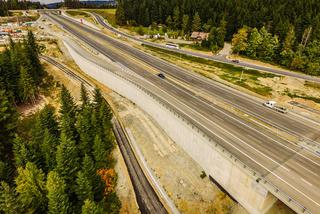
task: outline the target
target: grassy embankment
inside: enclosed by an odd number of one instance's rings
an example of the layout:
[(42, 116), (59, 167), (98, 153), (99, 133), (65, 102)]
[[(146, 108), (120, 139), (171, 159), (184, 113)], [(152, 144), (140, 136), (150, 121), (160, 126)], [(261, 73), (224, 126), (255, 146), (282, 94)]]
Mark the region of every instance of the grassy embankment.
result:
[[(242, 87), (263, 96), (270, 96), (272, 92), (272, 88), (259, 83), (259, 78), (271, 78), (278, 77), (276, 74), (266, 73), (251, 69), (244, 69), (244, 68), (222, 63), (212, 61), (200, 58), (165, 50), (144, 45), (147, 49), (157, 54), (160, 54), (162, 58), (166, 60), (171, 62), (175, 62), (180, 61), (184, 67), (188, 66), (189, 70), (191, 66), (191, 68), (198, 73), (206, 77), (211, 78), (212, 74), (217, 76), (224, 80)], [(242, 73), (242, 78), (240, 81), (241, 75)]]
[(189, 48), (187, 49), (192, 49), (200, 51), (210, 52), (211, 51), (210, 48), (204, 47), (203, 48), (200, 44), (194, 43), (192, 44), (180, 44), (180, 47)]
[(9, 11), (9, 16), (21, 16), (24, 14), (20, 11)]
[(95, 21), (93, 17), (89, 14), (85, 12), (77, 10), (68, 10), (65, 12), (69, 15), (75, 17), (73, 18), (83, 19), (89, 22), (94, 23), (95, 23)]
[[(306, 100), (310, 100), (320, 104), (320, 99), (319, 97), (315, 97), (313, 96), (307, 95), (304, 93), (300, 94), (293, 92), (291, 92), (287, 91), (286, 93), (289, 97), (294, 98), (301, 98)], [(304, 86), (316, 89), (316, 90), (320, 90), (320, 83), (313, 82), (307, 81), (306, 81), (304, 85)]]
[(84, 11), (96, 13), (100, 15), (109, 22), (112, 26), (116, 26), (116, 19), (115, 17), (116, 9), (85, 9)]

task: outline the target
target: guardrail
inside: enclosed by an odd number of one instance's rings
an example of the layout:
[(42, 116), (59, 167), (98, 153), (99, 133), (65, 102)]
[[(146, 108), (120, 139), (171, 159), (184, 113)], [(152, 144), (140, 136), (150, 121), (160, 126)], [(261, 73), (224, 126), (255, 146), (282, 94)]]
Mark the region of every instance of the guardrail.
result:
[[(98, 65), (102, 69), (107, 71), (129, 82), (149, 96), (162, 106), (168, 110), (172, 113), (179, 119), (180, 119), (188, 125), (194, 130), (199, 133), (208, 140), (209, 143), (214, 142), (215, 149), (221, 153), (233, 163), (239, 167), (245, 170), (256, 180), (261, 180), (256, 183), (259, 183), (265, 187), (269, 191), (278, 198), (281, 199), (284, 203), (289, 204), (294, 206), (296, 211), (301, 213), (305, 213), (312, 214), (305, 207), (288, 195), (278, 187), (274, 185), (266, 179), (264, 179), (262, 175), (249, 167), (248, 165), (244, 163), (238, 158), (233, 154), (226, 149), (220, 144), (216, 142), (220, 141), (218, 138), (214, 139), (206, 134), (200, 129), (205, 129), (204, 127), (200, 127), (199, 128), (200, 124), (196, 125), (197, 123), (185, 113), (182, 112), (160, 97), (159, 96), (144, 88), (140, 85), (134, 82), (128, 75), (132, 75), (130, 71), (125, 69), (125, 66), (119, 67), (126, 72), (126, 76), (120, 74), (107, 69)], [(97, 63), (92, 61), (91, 61), (91, 63)]]
[[(271, 183), (266, 179), (259, 173), (254, 170), (244, 163), (238, 158), (233, 154), (225, 149), (220, 143), (216, 143), (220, 141), (216, 135), (214, 140), (214, 137), (210, 137), (204, 132), (200, 129), (207, 129), (196, 122), (186, 114), (181, 111), (182, 110), (177, 109), (169, 103), (153, 93), (139, 85), (127, 77), (114, 72), (98, 65), (97, 66), (123, 79), (132, 84), (138, 89), (142, 91), (153, 99), (176, 116), (176, 117), (184, 122), (193, 129), (199, 133), (210, 142), (214, 142), (214, 147), (222, 154), (226, 157), (233, 163), (239, 167), (243, 169), (257, 181), (265, 187), (270, 192), (297, 212), (306, 214), (304, 213), (312, 214), (307, 208), (291, 197), (279, 188)], [(86, 43), (91, 46), (89, 42), (82, 38), (76, 37), (80, 40)], [(123, 65), (121, 69), (125, 69)], [(96, 64), (96, 62), (90, 62)], [(65, 27), (64, 29), (68, 31)], [(96, 48), (95, 46), (91, 48)], [(72, 32), (69, 33), (73, 34)]]

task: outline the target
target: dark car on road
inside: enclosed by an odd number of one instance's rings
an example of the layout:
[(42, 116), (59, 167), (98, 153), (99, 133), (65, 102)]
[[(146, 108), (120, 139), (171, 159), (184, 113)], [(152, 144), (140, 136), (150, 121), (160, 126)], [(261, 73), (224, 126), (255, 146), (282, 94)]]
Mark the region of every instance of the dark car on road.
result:
[(162, 79), (165, 79), (165, 75), (163, 73), (160, 73), (156, 75)]
[(240, 63), (240, 61), (236, 59), (235, 59), (231, 61), (235, 63)]

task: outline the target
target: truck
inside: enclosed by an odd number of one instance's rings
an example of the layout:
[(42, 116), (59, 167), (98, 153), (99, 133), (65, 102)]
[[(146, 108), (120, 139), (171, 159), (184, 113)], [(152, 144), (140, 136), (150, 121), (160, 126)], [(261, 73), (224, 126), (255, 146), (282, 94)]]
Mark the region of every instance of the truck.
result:
[(289, 111), (285, 108), (277, 105), (278, 104), (274, 101), (268, 101), (262, 104), (267, 107), (277, 111), (281, 113), (286, 113)]

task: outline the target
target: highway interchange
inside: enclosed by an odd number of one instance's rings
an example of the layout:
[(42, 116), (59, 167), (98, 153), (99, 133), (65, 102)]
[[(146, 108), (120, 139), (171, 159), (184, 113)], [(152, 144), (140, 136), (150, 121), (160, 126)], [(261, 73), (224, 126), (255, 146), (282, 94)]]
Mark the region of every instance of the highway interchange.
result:
[(254, 123), (249, 123), (236, 115), (196, 95), (191, 91), (178, 85), (171, 81), (163, 80), (148, 71), (143, 64), (147, 64), (157, 70), (205, 91), (213, 96), (222, 97), (230, 103), (243, 110), (247, 109), (253, 114), (271, 124), (276, 124), (280, 128), (285, 129), (302, 137), (312, 140), (319, 140), (319, 134), (318, 129), (306, 121), (274, 112), (264, 108), (260, 104), (246, 96), (221, 86), (216, 83), (184, 70), (151, 56), (111, 38), (99, 32), (86, 27), (63, 17), (55, 15), (48, 15), (55, 21), (61, 25), (68, 31), (103, 54), (116, 61), (133, 71), (142, 79), (132, 77), (132, 81), (135, 81), (155, 95), (159, 97), (205, 133), (250, 167), (258, 172), (265, 179), (269, 181), (313, 213), (320, 211), (320, 157), (299, 147), (295, 144), (275, 135)]

